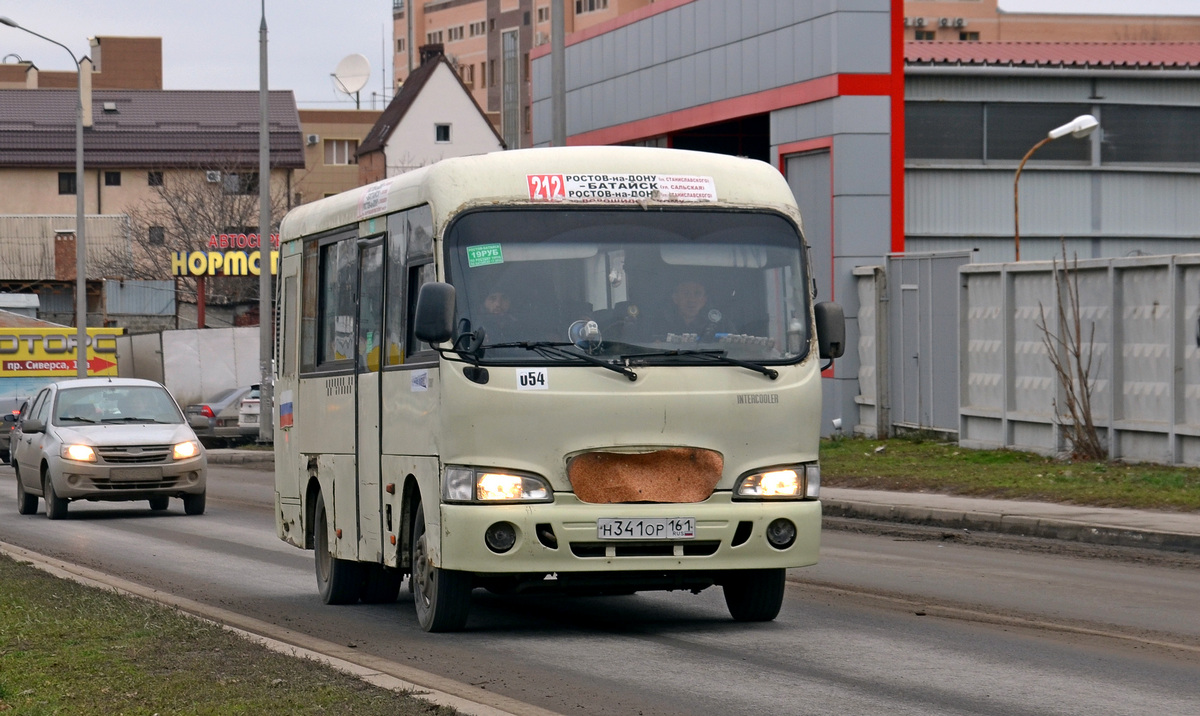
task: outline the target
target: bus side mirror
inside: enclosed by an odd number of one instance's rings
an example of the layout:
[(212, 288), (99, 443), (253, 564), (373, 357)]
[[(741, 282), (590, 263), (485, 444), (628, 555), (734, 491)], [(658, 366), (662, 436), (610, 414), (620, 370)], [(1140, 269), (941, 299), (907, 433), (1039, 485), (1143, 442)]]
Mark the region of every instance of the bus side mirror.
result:
[(845, 322), (843, 309), (838, 303), (830, 302), (821, 302), (814, 305), (820, 359), (835, 359), (843, 356), (845, 345)]
[(440, 282), (422, 284), (419, 292), (416, 305), (414, 332), (419, 340), (433, 344), (441, 343), (452, 338), (455, 308), (455, 288), (449, 284)]

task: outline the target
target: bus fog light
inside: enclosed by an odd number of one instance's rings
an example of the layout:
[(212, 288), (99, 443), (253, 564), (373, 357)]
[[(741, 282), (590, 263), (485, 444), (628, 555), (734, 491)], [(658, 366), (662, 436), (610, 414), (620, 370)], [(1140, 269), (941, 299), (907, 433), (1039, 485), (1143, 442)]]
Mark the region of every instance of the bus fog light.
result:
[(512, 549), (515, 544), (516, 538), (515, 528), (512, 524), (505, 522), (499, 522), (490, 526), (485, 533), (485, 542), (489, 549), (497, 553), (503, 553)]
[(774, 547), (778, 549), (785, 549), (789, 547), (794, 543), (797, 533), (796, 526), (789, 520), (781, 518), (772, 521), (767, 527), (766, 536), (769, 543)]

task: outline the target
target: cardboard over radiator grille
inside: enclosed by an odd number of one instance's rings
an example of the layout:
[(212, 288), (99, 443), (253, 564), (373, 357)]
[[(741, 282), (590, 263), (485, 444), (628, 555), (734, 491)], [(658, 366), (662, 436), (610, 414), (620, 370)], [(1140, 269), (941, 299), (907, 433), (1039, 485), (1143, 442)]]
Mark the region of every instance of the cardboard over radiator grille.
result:
[(719, 481), (723, 470), (723, 456), (715, 451), (691, 448), (671, 448), (652, 452), (635, 454), (604, 452), (585, 453), (573, 458), (568, 466), (568, 476), (575, 493), (581, 501), (595, 504), (649, 502), (662, 503), (687, 503), (700, 502), (708, 498)]

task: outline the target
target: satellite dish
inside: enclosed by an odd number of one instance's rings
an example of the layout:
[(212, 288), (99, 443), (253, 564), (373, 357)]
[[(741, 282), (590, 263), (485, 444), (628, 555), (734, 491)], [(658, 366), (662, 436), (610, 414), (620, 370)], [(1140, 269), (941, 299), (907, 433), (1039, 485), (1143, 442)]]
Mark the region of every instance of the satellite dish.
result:
[(365, 86), (370, 76), (370, 67), (368, 59), (364, 55), (355, 53), (347, 56), (339, 62), (333, 74), (334, 80), (340, 90), (347, 94), (356, 94)]

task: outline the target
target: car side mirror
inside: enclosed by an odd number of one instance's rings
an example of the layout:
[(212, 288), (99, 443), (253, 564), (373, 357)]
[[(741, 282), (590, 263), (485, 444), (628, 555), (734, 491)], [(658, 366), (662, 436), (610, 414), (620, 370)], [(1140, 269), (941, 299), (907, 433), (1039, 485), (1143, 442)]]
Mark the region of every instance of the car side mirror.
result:
[(452, 337), (455, 311), (455, 288), (447, 283), (435, 282), (422, 285), (417, 298), (414, 323), (414, 334), (419, 340), (433, 344), (444, 342)]
[(2, 421), (8, 423), (16, 423), (17, 416), (11, 413), (9, 413), (2, 416)]
[(835, 359), (840, 357), (844, 354), (845, 342), (845, 322), (843, 309), (838, 303), (830, 302), (821, 302), (814, 305), (820, 359)]
[(40, 420), (34, 419), (26, 419), (21, 426), (23, 433), (43, 433), (45, 430), (45, 426)]

